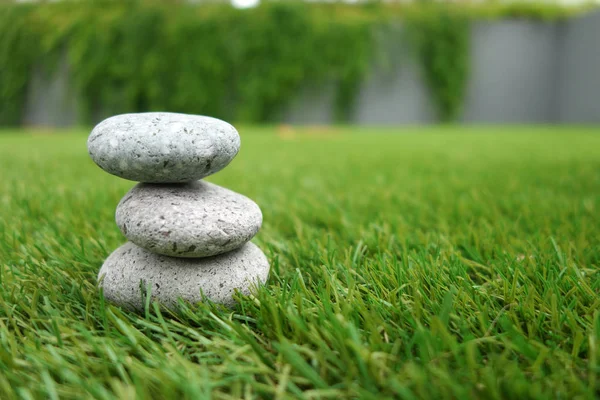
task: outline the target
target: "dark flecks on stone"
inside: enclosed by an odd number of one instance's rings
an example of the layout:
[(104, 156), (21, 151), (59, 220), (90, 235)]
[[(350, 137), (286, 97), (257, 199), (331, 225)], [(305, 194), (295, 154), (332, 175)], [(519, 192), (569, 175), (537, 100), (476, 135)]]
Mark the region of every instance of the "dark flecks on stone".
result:
[[(269, 269), (263, 254), (251, 243), (244, 244), (260, 225), (260, 210), (246, 210), (244, 199), (233, 198), (226, 206), (207, 207), (202, 202), (190, 210), (187, 204), (197, 189), (204, 196), (208, 190), (200, 179), (223, 168), (239, 150), (239, 135), (227, 125), (215, 127), (215, 134), (205, 138), (205, 126), (213, 127), (213, 120), (201, 121), (205, 117), (189, 116), (191, 125), (184, 126), (188, 117), (165, 113), (158, 115), (147, 114), (123, 116), (126, 129), (114, 123), (116, 134), (112, 135), (110, 122), (105, 132), (95, 134), (89, 155), (105, 170), (116, 175), (140, 182), (153, 190), (163, 191), (164, 196), (158, 193), (154, 199), (164, 199), (160, 207), (150, 207), (145, 218), (134, 220), (131, 215), (139, 208), (146, 207), (145, 203), (134, 196), (126, 195), (118, 207), (127, 203), (121, 219), (117, 223), (125, 235), (133, 241), (125, 245), (134, 248), (119, 253), (104, 267), (106, 271), (121, 274), (107, 279), (105, 295), (112, 302), (136, 303), (135, 308), (143, 307), (150, 296), (168, 305), (180, 294), (186, 301), (197, 300), (194, 293), (208, 289), (208, 298), (226, 304), (232, 304), (230, 288), (248, 289), (247, 283), (231, 281), (244, 278), (245, 270), (255, 268), (246, 281), (258, 274), (263, 282)], [(239, 232), (234, 221), (240, 216), (248, 218), (249, 232)], [(206, 254), (223, 245), (229, 247), (225, 253), (207, 256)], [(154, 236), (146, 238), (141, 248), (132, 244), (146, 233)], [(119, 138), (119, 147), (108, 146), (111, 135)], [(237, 265), (241, 260), (250, 260), (256, 257), (253, 265)], [(212, 235), (194, 231), (197, 226), (205, 227)], [(148, 143), (166, 145), (167, 151), (161, 151), (162, 147), (145, 146)], [(184, 119), (174, 130), (170, 123)], [(211, 267), (194, 270), (196, 263)], [(245, 211), (253, 211), (255, 219), (245, 215)], [(182, 278), (181, 285), (172, 283), (178, 281), (177, 272)], [(201, 279), (196, 282), (192, 280), (199, 272)], [(111, 152), (120, 154), (120, 158), (113, 158)], [(248, 209), (258, 208), (250, 202)], [(223, 218), (215, 223), (214, 216)], [(121, 140), (122, 135), (128, 135), (125, 141)], [(207, 218), (208, 211), (214, 218)], [(219, 212), (220, 208), (225, 208), (226, 212)], [(203, 206), (206, 215), (201, 215)]]
[(131, 200), (133, 196), (128, 196), (124, 198), (122, 203), (120, 204), (122, 205), (126, 203), (130, 200)]
[[(268, 275), (268, 262), (260, 250), (250, 242), (235, 252), (212, 257), (187, 259), (159, 256), (129, 243), (124, 245), (132, 249), (132, 255), (124, 258), (119, 254), (111, 255), (104, 264), (99, 276), (108, 277), (103, 282), (104, 294), (110, 302), (119, 305), (131, 305), (140, 311), (144, 310), (145, 303), (150, 297), (168, 307), (174, 306), (179, 299), (194, 303), (201, 302), (203, 298), (197, 295), (199, 291), (205, 294), (212, 301), (232, 307), (235, 303), (233, 296), (236, 289), (247, 295), (256, 279), (264, 284)], [(252, 260), (248, 265), (239, 265), (239, 259)], [(239, 258), (240, 252), (247, 255)]]
[[(126, 236), (137, 245), (162, 255), (188, 258), (205, 257), (232, 251), (251, 239), (259, 230), (262, 219), (259, 207), (248, 198), (207, 182), (197, 181), (183, 184), (138, 184), (127, 196), (133, 195), (131, 201), (117, 209), (116, 218), (121, 228), (126, 222), (129, 230)], [(178, 248), (177, 252), (172, 251), (174, 241)]]
[[(240, 144), (239, 133), (230, 125), (217, 119), (203, 116), (172, 113), (130, 113), (109, 118), (97, 125), (94, 129), (88, 141), (88, 151), (93, 160), (105, 171), (129, 180), (152, 183), (184, 183), (198, 180), (219, 171), (229, 164), (239, 150)], [(214, 158), (210, 163), (210, 169), (204, 169), (208, 158)], [(114, 140), (119, 140), (119, 146), (111, 146)], [(216, 148), (219, 152), (217, 158), (212, 153)]]

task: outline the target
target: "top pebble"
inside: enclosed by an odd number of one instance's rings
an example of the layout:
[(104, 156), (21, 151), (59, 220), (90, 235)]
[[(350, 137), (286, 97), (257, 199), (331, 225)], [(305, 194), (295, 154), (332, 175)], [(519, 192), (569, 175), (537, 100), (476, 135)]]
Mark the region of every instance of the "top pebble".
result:
[(126, 114), (111, 117), (101, 122), (92, 130), (87, 143), (89, 153), (94, 162), (104, 170), (109, 173), (128, 180), (149, 183), (180, 183), (198, 180), (219, 171), (229, 164), (238, 153), (240, 146), (240, 138), (235, 128), (226, 122), (211, 117), (162, 112)]

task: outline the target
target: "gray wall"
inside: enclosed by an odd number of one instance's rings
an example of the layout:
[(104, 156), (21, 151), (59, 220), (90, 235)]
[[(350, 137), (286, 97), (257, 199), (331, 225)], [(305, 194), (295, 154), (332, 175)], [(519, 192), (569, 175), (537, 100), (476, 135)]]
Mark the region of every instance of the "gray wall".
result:
[(556, 122), (555, 108), (557, 64), (559, 59), (556, 46), (557, 36), (557, 24), (532, 23), (523, 21), (503, 21), (492, 23), (478, 23), (474, 25), (471, 42), (471, 74), (464, 106), (463, 121), (477, 123), (539, 123)]
[[(381, 58), (374, 61), (369, 74), (361, 86), (350, 117), (350, 123), (366, 125), (418, 124), (435, 122), (435, 110), (427, 89), (422, 80), (419, 68), (406, 43), (398, 43), (397, 38), (401, 37), (402, 25), (398, 24), (393, 35), (379, 37), (379, 42)], [(334, 84), (320, 88), (307, 88), (300, 93), (297, 99), (292, 102), (289, 112), (285, 115), (286, 122), (297, 124), (326, 124), (335, 122), (333, 108), (335, 93)]]
[(395, 27), (397, 31), (387, 37), (380, 38), (379, 46), (383, 50), (381, 59), (374, 62), (371, 72), (361, 87), (356, 103), (355, 111), (351, 122), (362, 125), (391, 125), (400, 123), (407, 124), (420, 124), (431, 123), (435, 121), (435, 109), (427, 88), (423, 80), (419, 66), (407, 41), (398, 41), (397, 37), (402, 37), (402, 25), (400, 24)]
[[(471, 34), (471, 55), (470, 76), (461, 121), (467, 123), (600, 123), (600, 11), (566, 21), (549, 23), (518, 20), (474, 23)], [(435, 109), (417, 63), (406, 44), (398, 43), (396, 35), (381, 38), (379, 45), (384, 51), (384, 60), (374, 60), (371, 72), (361, 87), (349, 122), (366, 125), (424, 124), (436, 122)], [(53, 78), (49, 78), (43, 70), (37, 69), (30, 85), (23, 123), (29, 125), (63, 126), (77, 124), (77, 101), (71, 89), (67, 62), (58, 67)], [(334, 84), (303, 88), (282, 118), (291, 124), (328, 124), (334, 122), (333, 106), (335, 91)]]
[(324, 125), (333, 123), (335, 119), (334, 110), (335, 88), (333, 84), (329, 84), (321, 87), (307, 87), (302, 90), (291, 103), (283, 118), (287, 123), (303, 125), (305, 124), (320, 125)]
[(561, 58), (558, 64), (559, 68), (557, 99), (558, 99), (558, 113), (560, 121), (566, 123), (600, 123), (600, 13), (582, 17), (575, 21), (566, 23), (560, 26), (559, 50)]
[(34, 69), (32, 78), (29, 84), (23, 117), (23, 125), (67, 127), (77, 124), (78, 104), (70, 77), (69, 67), (65, 56), (54, 69), (49, 70), (41, 65)]
[[(461, 121), (465, 123), (600, 123), (600, 11), (592, 14), (562, 22), (535, 22), (520, 20), (509, 20), (494, 22), (480, 22), (473, 25), (471, 36), (471, 57), (470, 74)], [(377, 62), (360, 90), (351, 122), (368, 125), (421, 124), (436, 122), (435, 110), (417, 64), (408, 49), (383, 43), (384, 50), (392, 62), (384, 68)], [(323, 111), (330, 107), (332, 97), (330, 89), (324, 96), (317, 95), (295, 102), (292, 108), (294, 117), (287, 120), (293, 123), (326, 123), (332, 121), (331, 114)], [(314, 110), (321, 110), (316, 119)]]

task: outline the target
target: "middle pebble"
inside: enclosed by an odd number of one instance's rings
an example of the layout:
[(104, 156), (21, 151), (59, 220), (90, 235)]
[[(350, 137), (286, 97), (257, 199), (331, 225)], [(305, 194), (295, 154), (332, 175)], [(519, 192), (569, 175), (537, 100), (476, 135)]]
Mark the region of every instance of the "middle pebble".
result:
[(140, 183), (133, 187), (120, 202), (116, 211), (116, 223), (124, 235), (132, 242), (154, 253), (178, 257), (206, 257), (230, 251), (239, 247), (254, 237), (262, 225), (262, 214), (259, 206), (247, 197), (203, 180), (184, 184), (152, 184)]

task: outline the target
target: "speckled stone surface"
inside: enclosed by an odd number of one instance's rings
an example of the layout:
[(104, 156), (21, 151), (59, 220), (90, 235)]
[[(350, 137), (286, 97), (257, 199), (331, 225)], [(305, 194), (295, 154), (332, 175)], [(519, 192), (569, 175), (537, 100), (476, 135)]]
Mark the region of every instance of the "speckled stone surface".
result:
[(177, 257), (205, 257), (223, 253), (237, 248), (252, 239), (260, 229), (262, 222), (262, 214), (258, 205), (245, 196), (211, 183), (203, 181), (197, 181), (185, 184), (137, 184), (121, 200), (116, 211), (116, 223), (124, 235), (135, 244), (155, 253)]
[(227, 166), (238, 153), (240, 146), (240, 138), (234, 127), (223, 121), (211, 117), (161, 112), (124, 114), (111, 117), (98, 124), (90, 134), (87, 144), (89, 153), (94, 162), (107, 172), (125, 179), (141, 182), (166, 183), (194, 181), (215, 173)]
[(111, 303), (132, 310), (142, 310), (149, 287), (152, 299), (169, 308), (175, 309), (179, 298), (193, 304), (202, 301), (201, 292), (213, 302), (231, 306), (236, 302), (232, 297), (236, 289), (247, 295), (254, 285), (265, 283), (269, 272), (269, 263), (262, 251), (251, 242), (234, 251), (214, 257), (191, 259), (174, 258), (155, 254), (128, 242), (113, 252), (105, 261), (98, 276), (105, 298)]

